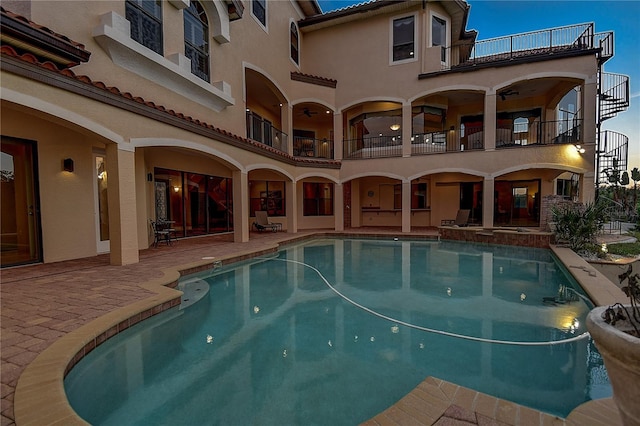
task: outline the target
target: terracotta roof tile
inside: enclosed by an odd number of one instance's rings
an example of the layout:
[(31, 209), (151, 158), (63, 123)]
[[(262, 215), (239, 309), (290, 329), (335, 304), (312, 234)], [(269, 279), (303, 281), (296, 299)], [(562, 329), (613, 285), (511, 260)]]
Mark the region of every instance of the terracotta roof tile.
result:
[(28, 54), (19, 55), (15, 50), (9, 46), (2, 46), (1, 52), (7, 56), (11, 56), (64, 76), (124, 98), (144, 105), (155, 110), (168, 114), (197, 125), (211, 130), (222, 135), (226, 136), (269, 152), (274, 153), (281, 157), (299, 162), (338, 166), (341, 162), (334, 160), (327, 160), (301, 159), (269, 146), (253, 140), (245, 138), (192, 117), (157, 104), (151, 101), (147, 101), (141, 97), (135, 96), (128, 92), (122, 92), (116, 87), (107, 85), (100, 81), (94, 81), (89, 77), (85, 75), (77, 75), (69, 69), (59, 70), (52, 62), (40, 63), (34, 55)]

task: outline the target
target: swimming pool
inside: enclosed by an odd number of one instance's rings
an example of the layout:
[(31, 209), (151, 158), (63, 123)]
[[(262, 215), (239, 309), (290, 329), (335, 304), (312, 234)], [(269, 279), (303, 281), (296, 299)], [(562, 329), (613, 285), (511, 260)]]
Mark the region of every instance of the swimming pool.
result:
[(612, 395), (602, 362), (584, 327), (584, 318), (592, 306), (580, 288), (574, 283), (546, 250), (449, 242), (319, 239), (282, 249), (276, 256), (248, 261), (182, 279), (183, 304), (123, 332), (97, 348), (78, 363), (64, 380), (71, 406), (91, 424), (358, 424), (389, 407), (429, 375), (563, 417), (583, 401)]

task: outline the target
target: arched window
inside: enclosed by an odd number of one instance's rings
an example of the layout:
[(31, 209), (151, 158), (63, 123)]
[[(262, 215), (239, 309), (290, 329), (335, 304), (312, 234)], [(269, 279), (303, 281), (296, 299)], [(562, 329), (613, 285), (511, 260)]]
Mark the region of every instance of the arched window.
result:
[(299, 64), (299, 46), (298, 31), (296, 25), (292, 21), (290, 30), (291, 52), (291, 59), (297, 64)]
[(162, 0), (151, 1), (135, 0), (127, 0), (125, 4), (125, 17), (130, 23), (130, 35), (133, 40), (161, 55), (163, 54), (162, 19)]
[(513, 123), (514, 127), (514, 133), (521, 133), (528, 132), (529, 130), (529, 122), (527, 118), (521, 117), (519, 117), (515, 119)]
[(191, 61), (191, 72), (195, 75), (209, 83), (209, 56), (208, 33), (208, 21), (204, 10), (201, 4), (196, 1), (191, 1), (189, 8), (184, 9), (185, 54)]

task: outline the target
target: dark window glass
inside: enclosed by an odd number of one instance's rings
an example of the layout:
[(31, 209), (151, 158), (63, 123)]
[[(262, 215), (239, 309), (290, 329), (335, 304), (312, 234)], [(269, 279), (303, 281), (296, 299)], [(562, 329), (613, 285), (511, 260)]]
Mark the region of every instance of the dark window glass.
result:
[(291, 59), (297, 64), (299, 64), (299, 50), (298, 31), (296, 25), (293, 23), (291, 23), (291, 32), (290, 36), (291, 40)]
[(414, 16), (393, 20), (393, 61), (409, 59), (414, 57)]
[(249, 182), (250, 206), (250, 216), (254, 217), (257, 210), (267, 211), (268, 216), (285, 216), (285, 181), (269, 181), (253, 180)]
[(161, 55), (163, 54), (162, 21), (162, 4), (161, 0), (156, 0), (152, 1), (146, 0), (127, 0), (125, 6), (126, 19), (130, 22), (131, 38), (146, 47)]
[(441, 61), (445, 63), (446, 57), (446, 21), (443, 20), (434, 16), (432, 18), (432, 46), (441, 46)]
[(192, 0), (189, 8), (185, 9), (184, 14), (185, 50), (185, 54), (191, 61), (191, 72), (195, 75), (209, 83), (209, 57), (208, 34), (208, 27), (207, 18), (204, 10), (200, 3)]
[(252, 14), (261, 22), (263, 26), (266, 26), (266, 0), (253, 0), (252, 3)]
[(303, 183), (303, 212), (304, 216), (324, 216), (333, 215), (334, 208), (333, 205), (333, 192), (334, 186), (330, 183)]

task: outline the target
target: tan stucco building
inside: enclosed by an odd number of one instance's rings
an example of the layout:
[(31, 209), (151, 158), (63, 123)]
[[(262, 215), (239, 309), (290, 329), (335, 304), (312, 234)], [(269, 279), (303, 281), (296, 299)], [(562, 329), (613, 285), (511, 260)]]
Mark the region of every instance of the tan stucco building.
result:
[[(2, 266), (73, 259), (109, 252), (113, 265), (138, 262), (138, 252), (155, 242), (149, 221), (168, 220), (178, 239), (216, 233), (233, 233), (235, 241), (248, 241), (257, 211), (264, 211), (286, 231), (394, 226), (409, 234), (413, 228), (438, 226), (461, 210), (470, 210), (469, 223), (481, 226), (540, 227), (545, 225), (544, 198), (556, 195), (584, 202), (593, 201), (598, 176), (605, 165), (599, 129), (603, 120), (628, 106), (628, 78), (604, 73), (601, 66), (613, 55), (613, 34), (596, 32), (590, 23), (483, 41), (466, 29), (469, 7), (464, 1), (374, 1), (323, 15), (315, 0), (266, 1), (262, 0), (68, 1), (2, 1)], [(625, 149), (626, 137), (619, 135), (615, 150)]]

